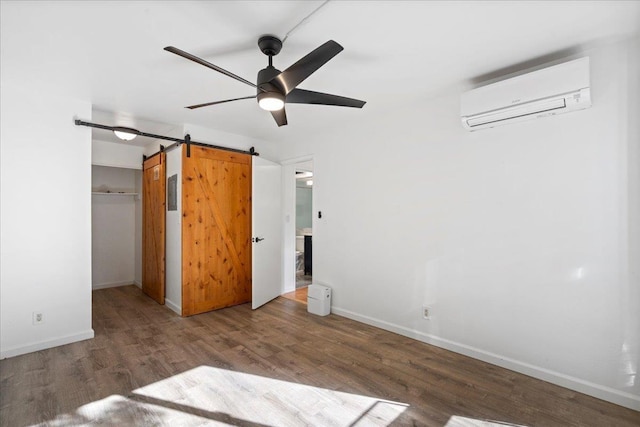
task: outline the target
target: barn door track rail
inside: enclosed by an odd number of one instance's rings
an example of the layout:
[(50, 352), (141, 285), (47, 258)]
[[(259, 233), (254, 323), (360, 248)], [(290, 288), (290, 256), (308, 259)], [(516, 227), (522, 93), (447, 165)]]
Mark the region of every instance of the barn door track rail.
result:
[(166, 147), (162, 146), (159, 152), (149, 156), (144, 156), (144, 158), (150, 158), (161, 152), (175, 148), (184, 143), (187, 144), (187, 156), (190, 157), (190, 146), (192, 145), (212, 148), (255, 156), (259, 156), (259, 155), (252, 146), (248, 151), (244, 150), (204, 143), (191, 140), (189, 133), (183, 139), (149, 133), (143, 132), (135, 129), (116, 126), (112, 126), (95, 123), (87, 122), (79, 119), (75, 119), (75, 125), (84, 126), (113, 131), (120, 131), (154, 139), (171, 141), (174, 143)]

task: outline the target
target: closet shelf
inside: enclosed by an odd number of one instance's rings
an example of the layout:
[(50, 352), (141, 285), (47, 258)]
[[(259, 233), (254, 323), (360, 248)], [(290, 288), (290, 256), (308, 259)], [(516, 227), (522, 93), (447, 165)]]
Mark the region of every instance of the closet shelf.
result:
[(94, 192), (90, 193), (93, 195), (97, 195), (116, 196), (138, 196), (139, 194), (140, 193), (122, 192)]

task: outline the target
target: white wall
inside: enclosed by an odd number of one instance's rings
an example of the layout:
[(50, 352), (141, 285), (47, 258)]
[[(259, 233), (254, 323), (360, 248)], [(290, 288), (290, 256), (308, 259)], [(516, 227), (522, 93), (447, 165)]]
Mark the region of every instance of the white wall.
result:
[[(74, 116), (91, 117), (91, 105), (87, 102), (51, 95), (35, 90), (29, 85), (22, 87), (16, 82), (3, 82), (0, 88), (1, 106), (1, 143), (0, 147), (1, 203), (0, 344), (0, 357), (4, 358), (24, 353), (93, 337), (91, 322), (91, 134), (89, 128), (74, 126)], [(36, 310), (44, 315), (44, 324), (32, 325), (32, 314)]]
[(181, 200), (182, 196), (182, 154), (183, 146), (166, 152), (167, 197), (169, 192), (168, 178), (173, 175), (177, 175), (177, 211), (172, 211), (168, 210), (169, 204), (167, 199), (166, 226), (166, 246), (165, 261), (166, 281), (165, 290), (166, 288), (165, 304), (175, 312), (181, 315), (182, 311), (182, 230), (181, 226), (182, 212)]
[[(640, 37), (631, 45), (630, 52), (635, 52), (635, 55), (631, 55), (629, 72), (627, 76), (629, 84), (627, 119), (629, 124), (628, 131), (628, 146), (627, 159), (628, 181), (628, 213), (626, 218), (628, 226), (629, 248), (627, 261), (629, 268), (629, 275), (627, 281), (627, 296), (630, 301), (636, 301), (636, 305), (632, 304), (625, 304), (628, 311), (624, 316), (631, 320), (627, 322), (624, 333), (626, 336), (636, 337), (640, 336), (640, 317), (637, 303), (640, 299), (640, 179), (640, 126), (637, 121), (640, 110), (640, 70)], [(640, 344), (637, 340), (634, 344), (630, 343), (631, 350), (624, 362), (626, 371), (638, 370), (640, 363)]]
[[(629, 156), (631, 149), (638, 153), (638, 69), (629, 59), (638, 60), (637, 44), (620, 43), (586, 53), (591, 56), (593, 108), (584, 111), (472, 133), (464, 132), (459, 121), (459, 90), (436, 99), (418, 99), (414, 105), (390, 106), (391, 111), (366, 105), (361, 120), (350, 128), (337, 127), (335, 133), (282, 146), (281, 159), (314, 155), (314, 211), (322, 210), (322, 220), (314, 214), (314, 280), (332, 286), (334, 312), (519, 371), (640, 410), (640, 379), (637, 375), (640, 344), (638, 274), (629, 275), (630, 264), (637, 263), (638, 197), (631, 193), (639, 187), (628, 179), (638, 175), (640, 156)], [(432, 320), (422, 319), (422, 305), (431, 306)], [(371, 191), (361, 191), (364, 182)]]
[[(141, 228), (136, 229), (136, 202), (137, 196), (125, 195), (104, 195), (98, 194), (92, 196), (92, 285), (93, 289), (132, 284), (135, 282), (136, 236), (141, 233)], [(99, 166), (92, 166), (92, 187), (94, 191), (104, 191), (108, 190), (114, 192), (123, 191), (129, 193), (135, 192), (136, 182), (136, 170), (130, 169)]]
[(142, 169), (142, 159), (145, 152), (145, 147), (110, 142), (93, 139), (92, 144), (92, 164), (95, 165), (134, 169)]

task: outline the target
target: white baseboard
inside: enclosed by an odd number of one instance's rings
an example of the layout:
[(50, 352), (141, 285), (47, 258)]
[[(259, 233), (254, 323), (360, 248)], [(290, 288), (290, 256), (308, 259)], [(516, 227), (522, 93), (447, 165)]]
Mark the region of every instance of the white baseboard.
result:
[(632, 394), (570, 376), (557, 372), (489, 352), (470, 346), (380, 320), (336, 307), (331, 306), (331, 313), (386, 330), (423, 342), (480, 360), (539, 379), (579, 392), (622, 406), (635, 410), (640, 412), (640, 396)]
[(131, 285), (136, 283), (134, 281), (128, 280), (130, 281), (108, 282), (110, 283), (94, 284), (92, 286), (92, 290), (95, 290), (108, 288)]
[(133, 284), (137, 286), (138, 288), (142, 289), (142, 285), (141, 282), (140, 282), (136, 280)]
[(172, 301), (166, 298), (165, 299), (165, 305), (173, 311), (179, 315), (181, 315), (181, 306), (178, 305)]
[(89, 330), (81, 333), (64, 336), (48, 340), (32, 343), (24, 346), (14, 347), (0, 352), (0, 359), (3, 359), (46, 349), (85, 340), (94, 338), (94, 333), (93, 328)]

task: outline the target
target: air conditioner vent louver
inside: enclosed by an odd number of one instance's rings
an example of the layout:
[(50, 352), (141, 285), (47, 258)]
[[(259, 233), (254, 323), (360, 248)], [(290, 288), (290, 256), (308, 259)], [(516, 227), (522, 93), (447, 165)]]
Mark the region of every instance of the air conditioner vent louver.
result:
[(543, 117), (591, 107), (589, 80), (589, 57), (580, 59), (539, 70), (472, 90), (463, 94), (461, 101), (461, 117), (463, 126), (469, 130), (477, 130), (525, 120)]

